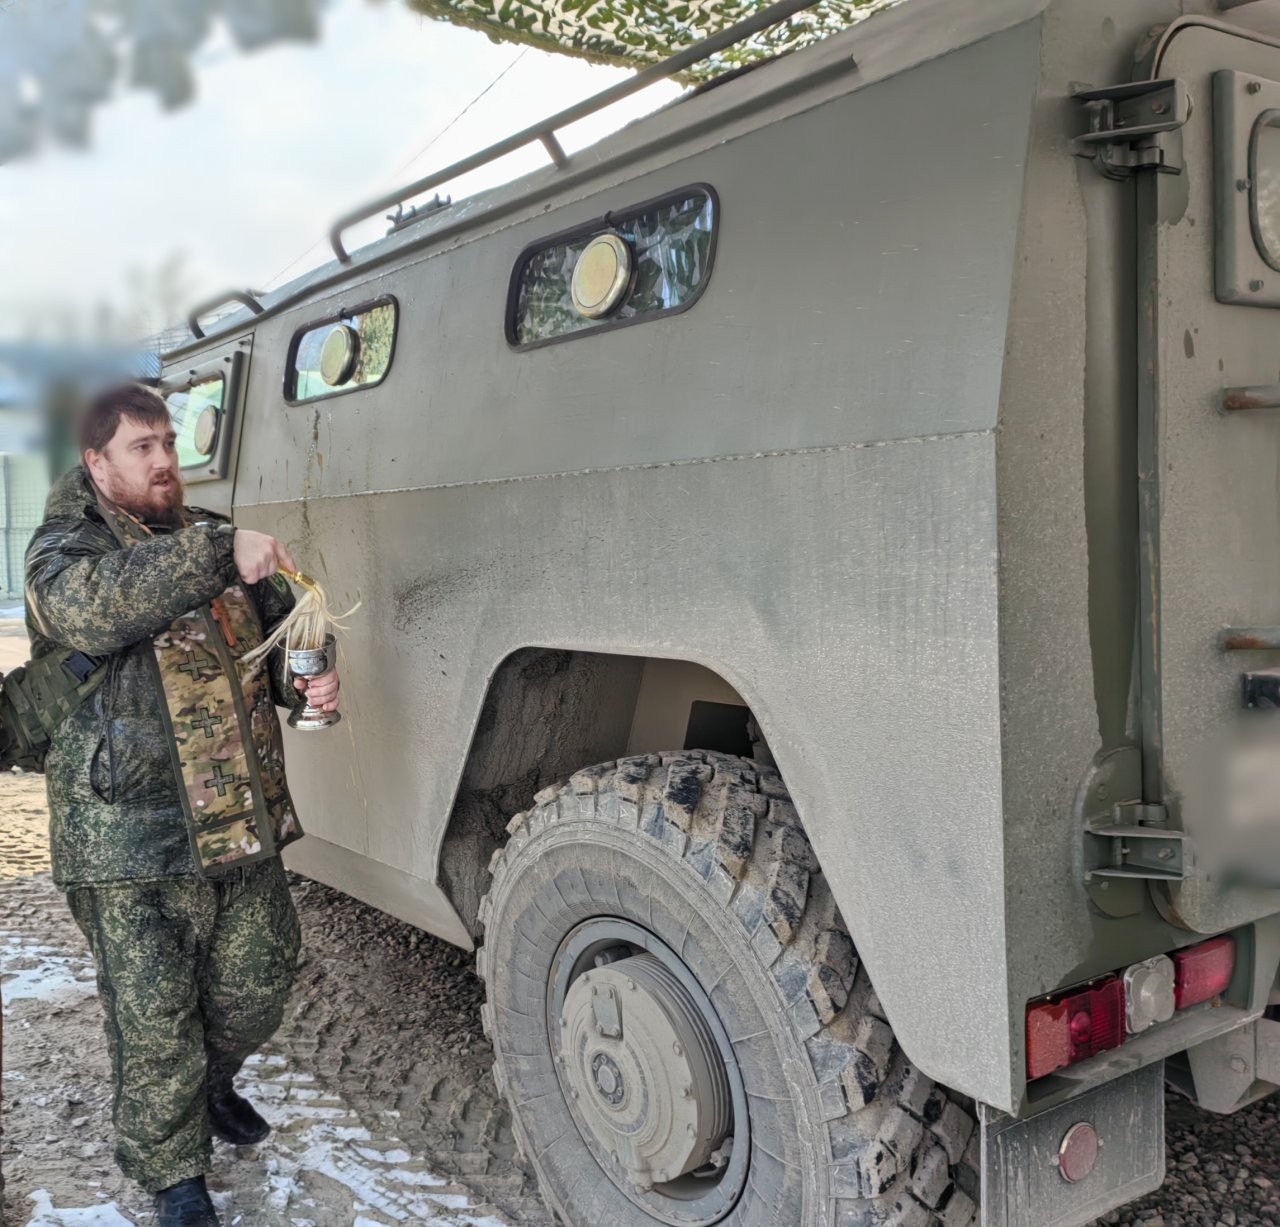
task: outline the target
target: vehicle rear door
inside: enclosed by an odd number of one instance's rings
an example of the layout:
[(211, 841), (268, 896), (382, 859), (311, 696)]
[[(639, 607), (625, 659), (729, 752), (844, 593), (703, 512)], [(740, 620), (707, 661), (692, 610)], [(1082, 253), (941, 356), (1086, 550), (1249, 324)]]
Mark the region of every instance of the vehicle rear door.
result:
[(1177, 870), (1178, 846), (1157, 846), (1176, 871), (1155, 890), (1169, 917), (1197, 932), (1219, 931), (1280, 908), (1280, 737), (1280, 711), (1267, 711), (1268, 669), (1280, 669), (1280, 45), (1206, 19), (1187, 18), (1168, 28), (1155, 51), (1150, 75), (1171, 85), (1129, 104), (1129, 124), (1161, 120), (1182, 99), (1190, 104), (1187, 120), (1164, 137), (1163, 168), (1136, 174), (1139, 296), (1138, 404), (1142, 606), (1139, 628), (1143, 735), (1144, 819), (1182, 830), (1188, 837), (1185, 869)]

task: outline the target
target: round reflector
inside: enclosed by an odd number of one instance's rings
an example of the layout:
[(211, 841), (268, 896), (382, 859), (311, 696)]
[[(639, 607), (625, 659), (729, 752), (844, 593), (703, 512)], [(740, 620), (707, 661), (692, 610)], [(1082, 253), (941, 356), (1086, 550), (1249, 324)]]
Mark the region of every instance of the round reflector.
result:
[(324, 383), (332, 387), (346, 383), (354, 373), (359, 352), (360, 337), (355, 329), (346, 324), (338, 324), (332, 329), (323, 342), (320, 357), (320, 374)]
[(581, 252), (574, 267), (570, 288), (571, 298), (576, 309), (584, 318), (595, 319), (604, 317), (620, 304), (625, 295), (631, 280), (632, 262), (631, 249), (621, 235), (607, 231), (593, 238)]
[(1067, 1131), (1060, 1144), (1058, 1162), (1063, 1179), (1072, 1183), (1077, 1182), (1088, 1176), (1093, 1169), (1099, 1152), (1099, 1138), (1093, 1126), (1086, 1122), (1078, 1122)]
[(219, 422), (218, 410), (212, 405), (206, 405), (197, 419), (193, 431), (192, 443), (197, 454), (203, 457), (211, 456), (216, 442)]

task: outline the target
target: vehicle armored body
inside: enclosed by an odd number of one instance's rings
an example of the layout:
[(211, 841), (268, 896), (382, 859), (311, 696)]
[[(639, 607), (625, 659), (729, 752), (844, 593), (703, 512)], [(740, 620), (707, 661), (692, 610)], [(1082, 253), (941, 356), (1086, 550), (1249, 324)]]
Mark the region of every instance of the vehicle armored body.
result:
[[(1266, 1017), (1280, 952), (1268, 801), (1280, 646), (1280, 386), (1280, 5), (1270, 0), (908, 0), (816, 45), (701, 88), (589, 150), (566, 157), (554, 132), (582, 106), (346, 218), (332, 233), (336, 260), (206, 328), (193, 314), (192, 339), (164, 359), (192, 499), (283, 538), (339, 605), (364, 601), (344, 642), (344, 726), (289, 741), (290, 775), (310, 836), (288, 852), (290, 865), (479, 954), (497, 1081), (547, 1201), (568, 1224), (1080, 1224), (1162, 1181), (1164, 1080), (1209, 1108), (1229, 1112), (1280, 1083), (1279, 1025)], [(346, 224), (431, 191), (458, 172), (537, 139), (552, 153), (547, 169), (466, 201), (397, 212), (389, 235), (349, 253)], [(746, 37), (802, 6), (791, 0), (727, 35)], [(1232, 818), (1256, 776), (1263, 817)], [(662, 71), (680, 72), (724, 41), (682, 54)]]

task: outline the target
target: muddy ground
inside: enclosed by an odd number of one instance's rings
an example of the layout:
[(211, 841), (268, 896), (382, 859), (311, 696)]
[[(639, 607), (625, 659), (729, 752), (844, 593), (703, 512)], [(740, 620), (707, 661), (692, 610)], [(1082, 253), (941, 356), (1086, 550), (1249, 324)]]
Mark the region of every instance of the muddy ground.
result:
[[(280, 1033), (243, 1074), (240, 1088), (258, 1103), (275, 1128), (262, 1147), (236, 1149), (218, 1144), (210, 1187), (227, 1223), (251, 1227), (318, 1227), (551, 1225), (529, 1174), (516, 1161), (506, 1108), (499, 1102), (489, 1070), (493, 1055), (478, 1026), (481, 992), (469, 956), (316, 883), (294, 878), (293, 888), (304, 930), (304, 964)], [(111, 1157), (109, 1093), (101, 1020), (87, 948), (48, 876), (44, 782), (39, 778), (0, 776), (0, 987), (4, 1000), (4, 1222), (17, 1227), (140, 1227), (154, 1223), (149, 1198), (118, 1174)], [(1280, 1227), (1280, 1136), (1276, 1097), (1231, 1118), (1213, 1118), (1169, 1096), (1168, 1182), (1157, 1194), (1107, 1217), (1105, 1222), (1163, 1227), (1224, 1224)], [(0, 621), (0, 672), (26, 644), (19, 628)]]
[[(303, 965), (282, 1029), (239, 1080), (275, 1127), (262, 1147), (236, 1149), (217, 1143), (210, 1186), (227, 1224), (254, 1227), (366, 1227), (391, 1224), (490, 1227), (513, 1223), (550, 1224), (529, 1176), (516, 1165), (507, 1113), (499, 1103), (490, 1072), (492, 1054), (478, 1027), (480, 988), (467, 955), (320, 885), (294, 878), (293, 888), (304, 931)], [(42, 777), (0, 776), (0, 989), (4, 1003), (3, 1107), (0, 1161), (6, 1181), (3, 1221), (11, 1227), (121, 1227), (153, 1224), (150, 1197), (119, 1175), (112, 1158), (108, 1072), (93, 970), (86, 945), (49, 877), (46, 804)], [(21, 624), (0, 616), (0, 673), (25, 660), (27, 643)]]
[[(312, 882), (293, 880), (307, 951), (284, 1024), (273, 1043), (246, 1068), (240, 1084), (276, 1128), (262, 1147), (236, 1149), (218, 1144), (210, 1184), (226, 1223), (272, 1227), (372, 1227), (376, 1224), (465, 1224), (548, 1223), (528, 1176), (515, 1166), (509, 1125), (489, 1073), (491, 1056), (477, 1023), (480, 994), (470, 957)], [(38, 1227), (151, 1224), (150, 1198), (118, 1174), (111, 1157), (108, 1075), (92, 962), (61, 898), (30, 846), (43, 831), (42, 801), (25, 780), (0, 780), (0, 965), (3, 969), (5, 1223)]]

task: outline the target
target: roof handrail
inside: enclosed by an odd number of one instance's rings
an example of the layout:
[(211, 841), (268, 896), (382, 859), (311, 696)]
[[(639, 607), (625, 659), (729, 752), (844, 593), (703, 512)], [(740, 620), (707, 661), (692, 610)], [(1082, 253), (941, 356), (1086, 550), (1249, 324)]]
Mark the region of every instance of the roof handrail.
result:
[(220, 294), (193, 307), (188, 316), (188, 326), (195, 339), (204, 339), (206, 335), (199, 323), (199, 317), (211, 311), (215, 308), (233, 302), (237, 302), (245, 306), (255, 315), (261, 314), (264, 309), (260, 301), (261, 292), (252, 290), (240, 291), (233, 290)]
[(536, 142), (543, 144), (557, 169), (566, 166), (568, 159), (556, 136), (556, 131), (675, 74), (801, 11), (815, 6), (820, 0), (780, 0), (761, 11), (725, 29), (599, 93), (447, 167), (370, 202), (340, 217), (331, 227), (329, 237), (335, 255), (341, 264), (350, 264), (352, 257), (342, 243), (342, 234), (352, 226), (424, 192)]

